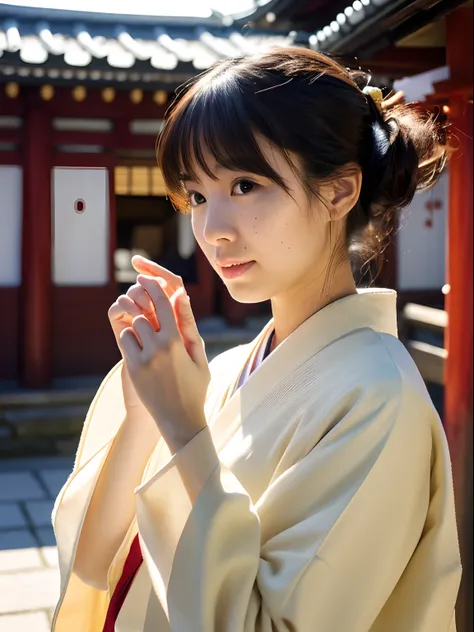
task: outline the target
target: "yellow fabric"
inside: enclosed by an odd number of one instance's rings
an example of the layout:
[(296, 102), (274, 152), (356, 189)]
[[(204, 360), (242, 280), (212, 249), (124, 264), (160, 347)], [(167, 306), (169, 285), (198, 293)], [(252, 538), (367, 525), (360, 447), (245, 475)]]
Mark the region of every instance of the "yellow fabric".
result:
[[(449, 454), (441, 423), (414, 363), (397, 337), (395, 292), (367, 291), (341, 299), (312, 316), (270, 354), (237, 391), (230, 395), (246, 361), (272, 325), (271, 320), (254, 342), (228, 351), (211, 362), (211, 382), (206, 403), (208, 427), (173, 457), (159, 445), (144, 473), (142, 483), (136, 490), (136, 517), (144, 559), (139, 580), (141, 589), (129, 592), (116, 628), (117, 632), (391, 632), (455, 632), (454, 608), (461, 574)], [(86, 587), (71, 571), (82, 521), (101, 468), (125, 413), (115, 367), (105, 380), (87, 416), (74, 471), (56, 503), (53, 517), (58, 544), (61, 574), (61, 596), (52, 627), (57, 632), (100, 631), (108, 601), (107, 593)], [(126, 552), (125, 542), (113, 563), (120, 564)]]

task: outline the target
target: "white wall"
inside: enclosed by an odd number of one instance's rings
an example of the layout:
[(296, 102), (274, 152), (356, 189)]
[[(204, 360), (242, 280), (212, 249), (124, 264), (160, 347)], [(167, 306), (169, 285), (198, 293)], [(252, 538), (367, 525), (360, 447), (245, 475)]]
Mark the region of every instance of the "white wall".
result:
[(403, 90), (406, 102), (420, 101), (424, 100), (425, 96), (434, 93), (434, 88), (433, 84), (442, 81), (450, 79), (450, 70), (448, 66), (444, 66), (421, 74), (395, 81), (393, 87), (394, 91)]
[(0, 166), (0, 286), (7, 287), (17, 287), (21, 285), (22, 217), (23, 213), (22, 206), (22, 168), (18, 166)]
[[(109, 210), (108, 171), (104, 168), (71, 168), (55, 167), (53, 171), (52, 183), (53, 201), (53, 281), (55, 285), (68, 286), (76, 286), (105, 285), (109, 278)], [(75, 209), (75, 202), (81, 198), (85, 204), (84, 212), (78, 214)]]
[[(397, 256), (398, 290), (440, 290), (445, 283), (446, 275), (447, 210), (448, 206), (448, 175), (445, 171), (436, 185), (428, 191), (416, 195), (411, 205), (402, 212), (401, 219), (401, 227), (397, 237)], [(441, 208), (430, 213), (426, 207), (429, 202), (439, 201)], [(432, 226), (428, 227), (425, 222), (432, 218)]]
[[(438, 183), (429, 191), (416, 195), (411, 205), (403, 211), (400, 231), (397, 236), (398, 280), (398, 290), (440, 290), (445, 283), (446, 275), (447, 214), (448, 208), (448, 177), (446, 171)], [(433, 83), (449, 79), (449, 67), (442, 67), (437, 69), (395, 82), (393, 88), (404, 92), (406, 102), (423, 101), (425, 96), (434, 92)], [(426, 207), (426, 202), (440, 200), (442, 209), (430, 213)], [(426, 226), (426, 221), (432, 217), (432, 227)]]

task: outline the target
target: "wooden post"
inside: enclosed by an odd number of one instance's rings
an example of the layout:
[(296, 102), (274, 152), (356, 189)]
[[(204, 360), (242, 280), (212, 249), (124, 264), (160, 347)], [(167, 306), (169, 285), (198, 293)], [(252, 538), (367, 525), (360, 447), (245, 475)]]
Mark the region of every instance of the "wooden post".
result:
[[(472, 464), (473, 384), (473, 222), (472, 175), (472, 110), (463, 99), (453, 98), (450, 107), (457, 115), (453, 122), (457, 130), (466, 135), (462, 140), (462, 154), (452, 160), (450, 167), (449, 214), (448, 225), (449, 240), (448, 249), (448, 283), (450, 287), (446, 300), (448, 319), (446, 346), (448, 352), (445, 377), (445, 425), (452, 456), (460, 540), (464, 571), (463, 586), (460, 597), (458, 616), (458, 632), (472, 630)], [(468, 616), (466, 608), (470, 610), (470, 623), (461, 623), (461, 619)]]
[(470, 632), (473, 628), (472, 591), (473, 574), (472, 557), (472, 505), (473, 501), (472, 484), (473, 366), (473, 241), (472, 140), (473, 22), (472, 6), (458, 9), (447, 16), (447, 61), (450, 68), (450, 80), (436, 85), (436, 93), (440, 92), (449, 108), (449, 117), (460, 146), (450, 162), (449, 173), (448, 257), (448, 283), (450, 287), (446, 300), (448, 319), (446, 346), (448, 353), (445, 376), (445, 402), (444, 421), (452, 458), (457, 515), (463, 570), (463, 576), (457, 608), (457, 618), (458, 632)]
[(25, 122), (23, 144), (23, 217), (22, 240), (22, 286), (20, 308), (21, 312), (21, 384), (32, 389), (50, 386), (52, 359), (51, 241), (51, 122), (40, 101), (29, 103), (25, 115)]

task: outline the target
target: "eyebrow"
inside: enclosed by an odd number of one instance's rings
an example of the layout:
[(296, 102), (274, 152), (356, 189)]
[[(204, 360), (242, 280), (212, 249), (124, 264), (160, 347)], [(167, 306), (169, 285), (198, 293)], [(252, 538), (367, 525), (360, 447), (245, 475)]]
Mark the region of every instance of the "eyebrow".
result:
[[(187, 181), (192, 182), (196, 182), (197, 184), (201, 184), (201, 181), (195, 175), (194, 177), (187, 173), (180, 173), (180, 178), (183, 182)], [(225, 170), (230, 170), (225, 167), (219, 163), (215, 163), (215, 164), (212, 171), (214, 173)]]

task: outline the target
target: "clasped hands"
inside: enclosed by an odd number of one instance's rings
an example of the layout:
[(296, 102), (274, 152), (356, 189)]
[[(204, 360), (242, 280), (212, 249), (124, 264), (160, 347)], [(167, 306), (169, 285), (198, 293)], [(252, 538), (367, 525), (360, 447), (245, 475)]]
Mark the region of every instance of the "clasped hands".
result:
[(187, 444), (206, 424), (204, 405), (210, 378), (209, 368), (203, 342), (198, 330), (187, 293), (180, 278), (161, 266), (143, 257), (135, 256), (131, 262), (139, 274), (135, 285), (117, 299), (109, 309), (108, 316), (128, 374), (137, 396), (153, 418), (172, 453)]

